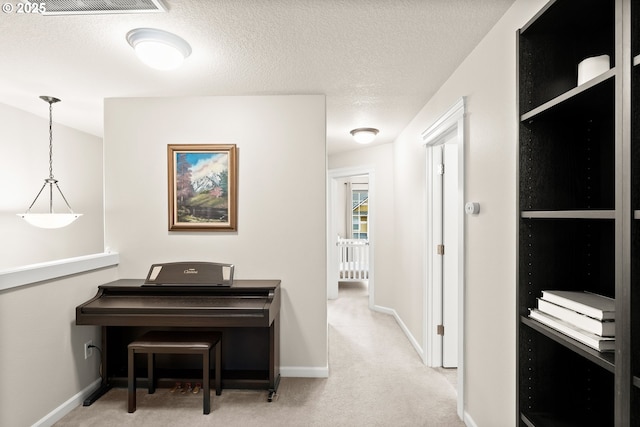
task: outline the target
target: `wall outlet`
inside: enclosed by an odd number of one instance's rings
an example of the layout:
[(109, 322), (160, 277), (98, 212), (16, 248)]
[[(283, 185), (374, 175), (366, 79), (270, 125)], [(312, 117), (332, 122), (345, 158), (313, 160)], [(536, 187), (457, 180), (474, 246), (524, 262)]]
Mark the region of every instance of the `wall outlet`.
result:
[(85, 360), (92, 356), (93, 354), (93, 347), (89, 347), (92, 346), (92, 340), (90, 340), (84, 343), (84, 356)]

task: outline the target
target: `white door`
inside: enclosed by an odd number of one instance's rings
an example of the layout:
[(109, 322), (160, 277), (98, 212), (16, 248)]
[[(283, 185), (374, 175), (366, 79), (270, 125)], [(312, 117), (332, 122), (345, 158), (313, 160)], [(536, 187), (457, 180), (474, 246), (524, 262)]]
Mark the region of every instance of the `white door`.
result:
[(438, 248), (444, 245), (444, 233), (443, 222), (444, 208), (443, 203), (444, 197), (443, 193), (444, 189), (444, 176), (442, 172), (444, 168), (443, 158), (444, 154), (443, 145), (438, 145), (431, 148), (431, 168), (432, 174), (431, 187), (432, 221), (431, 228), (433, 236), (432, 240), (434, 247), (432, 251), (432, 271), (431, 275), (432, 289), (432, 298), (433, 304), (431, 308), (432, 312), (431, 315), (433, 323), (438, 331), (433, 343), (433, 359), (432, 361), (434, 366), (442, 366), (443, 342), (443, 337), (441, 329), (444, 325), (443, 313), (444, 303), (443, 291), (444, 275), (444, 257)]
[(457, 367), (458, 361), (458, 216), (458, 193), (457, 146), (455, 142), (455, 133), (449, 137), (443, 138), (443, 143), (432, 148), (432, 170), (434, 174), (432, 181), (433, 225), (434, 241), (437, 246), (432, 263), (433, 267), (434, 301), (442, 301), (441, 307), (435, 307), (435, 317), (438, 321), (438, 330), (441, 352), (442, 367)]
[(458, 223), (460, 214), (457, 202), (458, 193), (457, 144), (445, 143), (443, 147), (443, 162), (444, 166), (443, 183), (443, 211), (442, 234), (444, 247), (442, 291), (443, 299), (443, 322), (444, 330), (442, 350), (442, 361), (443, 367), (457, 367), (458, 361), (458, 243)]

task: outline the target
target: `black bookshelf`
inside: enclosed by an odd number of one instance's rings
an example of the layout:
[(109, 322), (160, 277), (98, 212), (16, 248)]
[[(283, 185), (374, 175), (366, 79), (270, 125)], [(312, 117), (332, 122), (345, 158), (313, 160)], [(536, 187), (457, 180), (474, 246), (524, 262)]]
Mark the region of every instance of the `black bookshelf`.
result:
[[(550, 2), (517, 32), (519, 145), (517, 308), (518, 342), (518, 394), (517, 423), (521, 426), (640, 426), (640, 234), (640, 119), (640, 61), (640, 0), (557, 0)], [(528, 317), (542, 291), (551, 289), (594, 292), (616, 300), (616, 352), (600, 352)], [(577, 85), (578, 65), (583, 59), (608, 54), (611, 69), (582, 84)]]

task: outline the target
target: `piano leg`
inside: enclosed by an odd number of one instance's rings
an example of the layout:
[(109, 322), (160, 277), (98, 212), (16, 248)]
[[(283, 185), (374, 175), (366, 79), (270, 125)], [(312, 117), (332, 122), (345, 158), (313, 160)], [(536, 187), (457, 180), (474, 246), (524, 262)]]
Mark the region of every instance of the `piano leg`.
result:
[(268, 392), (268, 399), (267, 397), (268, 402), (271, 402), (275, 399), (273, 398), (277, 398), (277, 390), (279, 383), (280, 379), (280, 375), (279, 374), (275, 380), (275, 382), (274, 387), (269, 389)]
[(270, 334), (269, 375), (270, 388), (268, 390), (268, 402), (273, 402), (274, 396), (277, 397), (277, 391), (280, 379), (280, 374), (279, 370), (280, 364), (279, 349), (280, 349), (279, 316), (279, 312), (274, 319), (270, 327)]
[(84, 406), (89, 406), (92, 404), (103, 395), (108, 391), (111, 389), (111, 385), (107, 383), (105, 384), (101, 384), (101, 386), (88, 397), (84, 400), (83, 405)]
[(111, 389), (111, 385), (108, 383), (107, 358), (107, 327), (102, 325), (101, 330), (101, 347), (103, 348), (96, 347), (99, 351), (101, 359), (100, 361), (102, 376), (102, 381), (100, 387), (84, 400), (83, 406), (89, 406)]

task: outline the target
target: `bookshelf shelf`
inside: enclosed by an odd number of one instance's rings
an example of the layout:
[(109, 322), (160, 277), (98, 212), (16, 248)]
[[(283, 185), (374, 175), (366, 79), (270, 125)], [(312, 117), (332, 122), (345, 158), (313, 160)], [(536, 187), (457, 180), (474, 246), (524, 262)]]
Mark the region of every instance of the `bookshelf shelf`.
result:
[(615, 67), (597, 77), (571, 89), (564, 93), (538, 107), (531, 110), (521, 116), (521, 121), (524, 122), (535, 119), (538, 116), (564, 103), (577, 99), (584, 94), (588, 94), (590, 90), (603, 82), (614, 78), (616, 71)]
[(522, 414), (521, 417), (522, 422), (528, 427), (538, 427), (542, 426), (549, 427), (572, 427), (599, 426), (606, 425), (606, 420), (587, 417), (583, 414), (579, 407), (572, 412), (558, 413), (532, 413)]
[(531, 328), (573, 351), (593, 363), (603, 368), (614, 374), (615, 366), (615, 356), (613, 352), (599, 352), (555, 330), (532, 319), (523, 316), (520, 321), (525, 325)]
[(534, 118), (521, 122), (519, 127), (520, 143), (520, 153), (519, 166), (521, 179), (519, 185), (519, 203), (522, 211), (598, 211), (615, 209), (615, 109), (615, 79), (610, 77), (587, 90), (582, 90), (562, 103), (537, 114)]
[(526, 219), (604, 219), (615, 219), (616, 212), (612, 210), (569, 210), (565, 211), (521, 211), (521, 218)]
[[(606, 54), (611, 58), (611, 67), (615, 68), (617, 58), (616, 51), (615, 14), (614, 0), (601, 1), (595, 0), (581, 0), (580, 5), (564, 0), (550, 1), (539, 14), (521, 28), (518, 39), (519, 49), (519, 109), (521, 116), (559, 97), (575, 93), (574, 90), (581, 91), (586, 88), (577, 88), (577, 64), (587, 57)], [(589, 81), (589, 85), (597, 83)]]
[[(518, 234), (517, 272), (518, 384), (518, 426), (640, 426), (640, 247), (640, 66), (640, 0), (552, 0), (517, 32), (518, 60)], [(615, 299), (615, 352), (600, 352), (575, 340), (555, 329), (528, 317), (530, 309), (537, 307), (537, 300), (545, 290), (587, 291)], [(578, 66), (585, 58), (609, 55), (611, 69), (577, 85)]]

